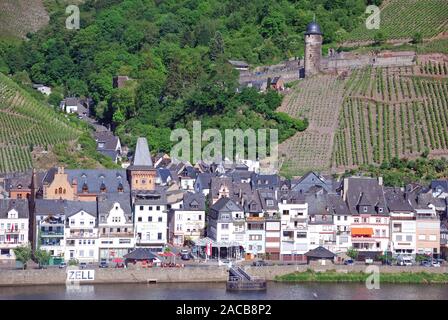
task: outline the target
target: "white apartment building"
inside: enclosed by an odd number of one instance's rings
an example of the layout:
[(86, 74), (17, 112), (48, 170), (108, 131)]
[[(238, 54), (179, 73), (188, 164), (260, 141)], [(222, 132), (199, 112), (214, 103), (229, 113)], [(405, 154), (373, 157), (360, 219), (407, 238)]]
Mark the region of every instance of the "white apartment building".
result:
[(99, 261), (98, 252), (99, 245), (98, 232), (97, 209), (97, 202), (75, 201), (71, 201), (67, 203), (66, 214), (66, 223), (64, 232), (65, 236), (65, 253), (64, 257), (65, 261), (69, 261), (75, 259), (81, 262), (95, 262)]
[(405, 256), (415, 257), (416, 251), (416, 242), (417, 238), (416, 233), (416, 218), (415, 211), (404, 192), (398, 189), (389, 188), (385, 193), (386, 200), (390, 215), (390, 250), (394, 256), (398, 257)]
[(29, 243), (29, 215), (28, 200), (2, 199), (0, 202), (0, 259), (15, 259), (13, 249), (22, 245), (25, 245)]
[(99, 256), (100, 260), (104, 260), (110, 262), (117, 258), (121, 258), (135, 247), (135, 239), (133, 227), (132, 214), (129, 198), (123, 197), (120, 200), (117, 196), (113, 198), (99, 201), (98, 205), (99, 211)]
[(172, 208), (169, 213), (169, 239), (172, 244), (182, 246), (186, 240), (197, 240), (204, 235), (205, 221), (205, 196), (201, 193), (186, 192), (183, 197), (183, 201), (179, 208)]
[(245, 238), (245, 217), (243, 208), (228, 197), (222, 197), (215, 204), (211, 206), (208, 218), (207, 236), (216, 241), (237, 242), (242, 246), (244, 246)]
[(308, 241), (308, 205), (305, 200), (305, 197), (298, 192), (290, 191), (279, 196), (278, 207), (280, 215), (281, 226), (280, 241), (281, 239), (280, 248), (280, 253), (282, 260), (296, 259), (298, 255), (302, 255), (309, 250)]
[(168, 230), (168, 218), (166, 193), (162, 190), (160, 191), (154, 192), (138, 196), (135, 200), (134, 205), (134, 230), (136, 237), (136, 245), (162, 249), (167, 244)]

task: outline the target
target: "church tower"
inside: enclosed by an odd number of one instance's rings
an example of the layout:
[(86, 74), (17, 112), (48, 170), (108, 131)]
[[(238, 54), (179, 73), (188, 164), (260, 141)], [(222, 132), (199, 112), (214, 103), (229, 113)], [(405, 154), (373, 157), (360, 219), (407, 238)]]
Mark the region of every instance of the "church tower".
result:
[(314, 21), (308, 24), (305, 34), (305, 55), (304, 59), (305, 65), (305, 77), (313, 75), (320, 71), (320, 66), (322, 54), (322, 43), (323, 39), (321, 29), (314, 19)]
[(155, 189), (156, 171), (153, 165), (148, 145), (147, 139), (140, 137), (137, 141), (135, 152), (132, 164), (127, 168), (129, 184), (132, 192), (137, 191), (151, 191)]

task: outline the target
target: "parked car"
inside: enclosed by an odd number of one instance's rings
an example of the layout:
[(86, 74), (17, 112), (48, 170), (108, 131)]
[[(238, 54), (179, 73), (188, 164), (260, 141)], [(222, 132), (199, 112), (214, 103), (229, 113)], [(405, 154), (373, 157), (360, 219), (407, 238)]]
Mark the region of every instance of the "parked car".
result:
[(344, 261), (344, 265), (354, 265), (354, 261), (351, 259), (346, 260)]
[(413, 264), (411, 259), (402, 259), (398, 261), (397, 264), (401, 266), (412, 266)]
[(425, 261), (421, 261), (420, 265), (425, 267), (429, 267), (431, 266), (431, 262), (427, 260), (423, 260)]
[(115, 268), (125, 268), (125, 264), (123, 263), (116, 263)]
[(181, 255), (188, 254), (191, 252), (187, 249), (182, 249), (180, 252)]
[(99, 265), (99, 268), (108, 268), (108, 263), (105, 261), (101, 261)]
[(67, 265), (65, 262), (62, 262), (59, 264), (59, 268), (62, 269), (68, 266)]
[(87, 267), (87, 263), (83, 262), (82, 261), (79, 265), (81, 269), (85, 269)]
[(251, 264), (254, 266), (268, 266), (268, 263), (267, 262), (263, 260), (258, 260), (260, 261), (255, 261)]
[(187, 254), (183, 254), (181, 255), (181, 259), (186, 261), (189, 260), (190, 260), (190, 256), (187, 252)]
[(432, 261), (432, 266), (435, 267), (440, 267), (441, 266), (439, 261), (435, 260)]
[(366, 258), (365, 260), (365, 264), (369, 265), (367, 264), (373, 264), (373, 259), (371, 258)]

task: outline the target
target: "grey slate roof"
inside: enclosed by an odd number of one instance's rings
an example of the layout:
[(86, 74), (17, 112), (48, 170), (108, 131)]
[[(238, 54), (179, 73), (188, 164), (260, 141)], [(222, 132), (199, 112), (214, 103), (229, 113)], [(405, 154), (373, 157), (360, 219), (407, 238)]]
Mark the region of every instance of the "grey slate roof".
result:
[(310, 258), (327, 259), (333, 259), (335, 256), (335, 254), (327, 249), (321, 246), (318, 247), (309, 251), (305, 253), (305, 257), (306, 256)]
[(383, 208), (383, 214), (387, 214), (388, 210), (386, 203), (385, 197), (383, 191), (383, 187), (379, 185), (378, 180), (374, 178), (358, 177), (347, 178), (348, 183), (346, 200), (349, 208), (353, 215), (354, 214), (363, 213), (361, 206), (367, 206), (369, 210), (367, 213), (379, 213), (376, 209)]
[(82, 193), (82, 189), (85, 182), (87, 184), (89, 193), (101, 193), (100, 189), (103, 182), (107, 189), (106, 193), (119, 193), (118, 189), (119, 189), (120, 184), (123, 188), (123, 193), (129, 193), (130, 189), (126, 174), (126, 170), (118, 169), (68, 169), (64, 172), (68, 174), (68, 178), (70, 183), (76, 178), (78, 185), (78, 193)]
[(282, 191), (284, 192), (279, 192), (279, 198), (278, 196), (279, 202), (280, 203), (284, 203), (282, 202), (286, 201), (286, 204), (304, 204), (306, 200), (305, 199), (305, 195), (299, 192), (295, 191)]
[(186, 192), (184, 195), (183, 200), (183, 205), (181, 210), (184, 211), (201, 211), (205, 210), (205, 196), (201, 193)]
[(277, 200), (275, 196), (275, 192), (266, 190), (257, 190), (262, 208), (265, 211), (277, 211), (278, 209), (278, 204)]
[(203, 172), (205, 173), (199, 173), (196, 179), (203, 189), (210, 189), (211, 185), (211, 180), (213, 176), (211, 173)]
[(211, 209), (218, 212), (228, 212), (239, 211), (243, 211), (243, 208), (232, 200), (232, 199), (225, 197), (223, 197), (218, 200), (215, 204), (211, 206)]
[(141, 137), (137, 139), (137, 143), (136, 145), (135, 152), (132, 165), (138, 167), (140, 166), (145, 167), (153, 167), (153, 164), (149, 149), (148, 143), (146, 138), (142, 137)]
[(149, 248), (138, 248), (133, 251), (123, 256), (125, 259), (132, 260), (150, 260), (157, 259), (161, 260), (159, 256)]
[(97, 218), (97, 202), (95, 201), (66, 201), (65, 204), (65, 214), (66, 218), (67, 218), (76, 214), (80, 212), (81, 211), (83, 211), (92, 216), (96, 218)]
[(64, 200), (58, 200), (40, 199), (36, 199), (35, 202), (35, 214), (38, 215), (56, 215), (65, 214), (66, 201)]
[(142, 193), (136, 194), (135, 203), (135, 205), (165, 205), (167, 204), (167, 200), (166, 191), (163, 189), (158, 189), (153, 191)]
[(335, 193), (336, 186), (334, 180), (326, 178), (320, 175), (315, 172), (309, 172), (300, 178), (301, 179), (291, 181), (291, 189), (303, 193), (315, 193), (319, 191), (319, 189), (324, 189), (328, 193)]
[(24, 219), (28, 219), (29, 217), (29, 212), (28, 201), (24, 199), (0, 199), (0, 219), (6, 219), (8, 216), (8, 212), (14, 209), (18, 212), (18, 218)]
[(158, 177), (160, 177), (162, 183), (166, 184), (168, 182), (168, 178), (171, 178), (171, 180), (175, 180), (174, 179), (171, 174), (170, 170), (165, 168), (159, 168), (158, 167), (157, 172)]
[(448, 192), (448, 180), (435, 180), (431, 181), (431, 186), (430, 186), (434, 193), (435, 192)]
[(401, 189), (393, 188), (385, 188), (385, 194), (386, 202), (390, 212), (413, 212), (415, 211), (410, 202), (407, 198), (405, 192), (400, 190)]
[(273, 190), (277, 188), (279, 184), (280, 180), (279, 176), (277, 175), (262, 175), (254, 173), (252, 173), (251, 182), (251, 184), (254, 189), (258, 189), (262, 188), (264, 189), (268, 188)]
[(120, 195), (122, 196), (117, 196), (111, 197), (98, 201), (98, 213), (100, 218), (105, 217), (106, 219), (114, 205), (118, 202), (120, 205), (121, 209), (123, 209), (125, 215), (128, 223), (132, 222), (132, 210), (131, 208), (129, 195)]
[(17, 173), (7, 174), (5, 180), (5, 188), (8, 192), (12, 190), (13, 189), (28, 189), (31, 187), (32, 177), (32, 170), (28, 170), (27, 172), (23, 172)]
[[(119, 138), (109, 131), (99, 131), (101, 132), (96, 132), (94, 133), (94, 137), (97, 143), (97, 149), (100, 150), (111, 150), (115, 151), (116, 150), (119, 139)], [(104, 147), (101, 148), (98, 144), (100, 143), (104, 143)]]

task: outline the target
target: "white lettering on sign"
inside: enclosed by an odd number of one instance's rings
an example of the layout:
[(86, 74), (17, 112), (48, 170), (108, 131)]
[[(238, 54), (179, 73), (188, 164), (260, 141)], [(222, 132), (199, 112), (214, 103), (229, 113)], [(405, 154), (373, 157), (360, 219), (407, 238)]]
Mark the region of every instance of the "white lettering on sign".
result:
[(79, 281), (93, 281), (94, 279), (95, 274), (95, 270), (67, 270), (67, 277), (66, 281), (68, 282)]

